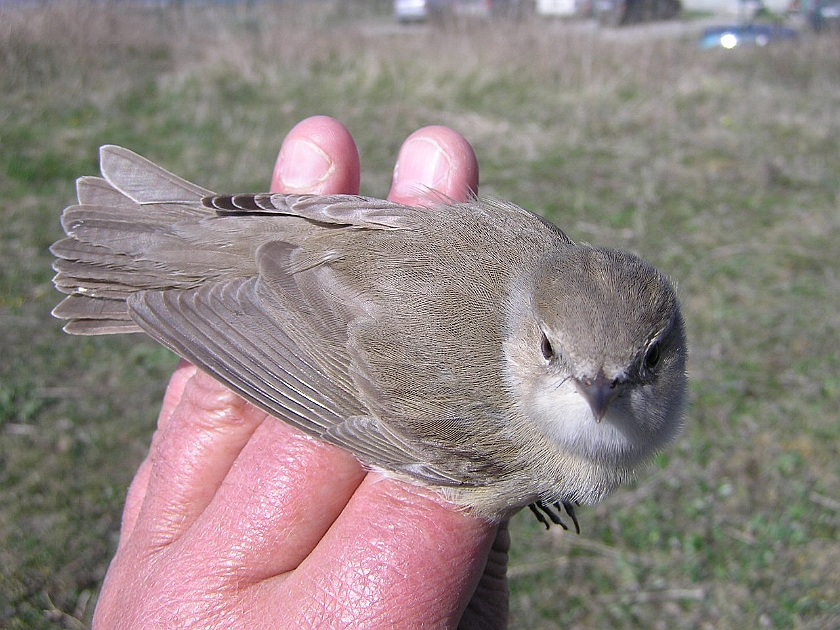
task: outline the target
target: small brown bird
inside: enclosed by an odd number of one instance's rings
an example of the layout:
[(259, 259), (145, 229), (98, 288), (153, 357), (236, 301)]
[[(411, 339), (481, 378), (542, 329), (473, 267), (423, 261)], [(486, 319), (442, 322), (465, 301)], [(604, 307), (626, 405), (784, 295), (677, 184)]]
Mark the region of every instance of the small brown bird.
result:
[(501, 520), (529, 503), (544, 524), (540, 509), (559, 522), (550, 508), (598, 501), (628, 478), (679, 432), (686, 395), (686, 340), (677, 298), (669, 280), (648, 263), (625, 251), (576, 244), (552, 223), (510, 203), (481, 200), (423, 209), (365, 197), (264, 194), (218, 195), (186, 181), (121, 147), (101, 148), (101, 178), (78, 179), (78, 204), (65, 209), (61, 222), (68, 237), (53, 245), (56, 288), (68, 295), (54, 311), (73, 335), (145, 332), (267, 412), (312, 435), (350, 451), (367, 466), (435, 489), (450, 501), (488, 519)]

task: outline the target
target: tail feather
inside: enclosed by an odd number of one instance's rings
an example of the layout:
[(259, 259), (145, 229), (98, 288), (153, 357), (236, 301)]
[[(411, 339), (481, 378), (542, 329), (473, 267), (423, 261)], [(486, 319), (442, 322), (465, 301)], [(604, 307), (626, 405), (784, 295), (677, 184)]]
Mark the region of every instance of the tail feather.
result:
[(50, 250), (56, 257), (54, 283), (60, 291), (70, 294), (53, 312), (56, 317), (69, 320), (64, 330), (76, 334), (103, 334), (142, 331), (131, 319), (126, 300), (131, 294), (143, 291), (194, 287), (207, 277), (208, 269), (235, 269), (240, 262), (236, 256), (220, 252), (215, 248), (208, 248), (186, 235), (179, 233), (178, 224), (215, 216), (215, 211), (202, 205), (201, 199), (214, 193), (174, 175), (130, 151), (112, 145), (100, 148), (101, 177), (83, 177), (76, 181), (79, 204), (65, 208), (61, 221), (67, 237), (54, 244)]
[(116, 262), (106, 264), (100, 263), (103, 257), (86, 260), (56, 260), (52, 268), (57, 272), (53, 280), (54, 284), (59, 291), (73, 295), (83, 295), (89, 298), (126, 299), (130, 294), (146, 290), (163, 290), (171, 288), (191, 288), (200, 282), (200, 278), (196, 277), (177, 283), (150, 269), (144, 270), (137, 265), (124, 264), (120, 257), (112, 257)]
[(92, 205), (135, 208), (137, 204), (116, 189), (104, 179), (100, 177), (88, 176), (84, 176), (76, 179), (76, 187), (79, 204), (86, 205)]
[(71, 295), (63, 300), (53, 311), (53, 315), (58, 318), (71, 320), (64, 328), (68, 333), (84, 335), (113, 334), (136, 332), (144, 332), (131, 318), (125, 299), (114, 299), (92, 298), (82, 295)]
[[(100, 149), (101, 177), (83, 177), (77, 180), (78, 204), (65, 208), (61, 222), (67, 237), (53, 245), (56, 288), (70, 296), (54, 311), (57, 316), (71, 321), (64, 330), (79, 334), (103, 334), (126, 331), (131, 314), (125, 301), (133, 294), (149, 291), (188, 290), (210, 282), (257, 275), (256, 252), (264, 244), (278, 239), (290, 242), (310, 236), (314, 225), (322, 224), (400, 227), (391, 217), (400, 206), (377, 200), (365, 200), (371, 215), (357, 216), (356, 206), (362, 198), (293, 196), (289, 198), (271, 194), (215, 196), (213, 192), (184, 180), (125, 148), (107, 145)], [(108, 300), (108, 304), (97, 304), (95, 300)]]
[[(164, 205), (141, 206), (130, 201), (130, 205), (95, 205), (89, 204), (70, 206), (63, 211), (61, 224), (68, 236), (92, 240), (96, 238), (95, 229), (110, 229), (114, 232), (129, 230), (136, 233), (161, 233), (165, 227), (173, 225), (176, 221), (194, 218), (194, 208), (186, 204), (176, 206)], [(212, 216), (212, 212), (205, 210), (200, 214)]]
[(211, 191), (180, 178), (150, 161), (124, 148), (112, 145), (105, 145), (100, 148), (100, 167), (103, 177), (117, 190), (137, 204), (156, 204), (196, 202), (207, 196), (214, 195)]
[(141, 328), (132, 320), (127, 321), (115, 320), (102, 321), (93, 319), (74, 319), (66, 324), (63, 329), (66, 333), (76, 335), (90, 336), (110, 334), (144, 333), (145, 331)]

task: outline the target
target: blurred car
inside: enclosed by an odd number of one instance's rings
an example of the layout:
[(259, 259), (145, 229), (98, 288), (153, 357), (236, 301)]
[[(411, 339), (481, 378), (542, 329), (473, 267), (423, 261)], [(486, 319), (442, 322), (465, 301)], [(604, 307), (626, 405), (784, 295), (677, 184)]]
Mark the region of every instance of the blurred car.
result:
[(682, 5), (680, 0), (594, 0), (592, 7), (592, 12), (600, 25), (612, 27), (677, 18), (681, 13)]
[(427, 20), (429, 16), (429, 12), (427, 0), (394, 0), (394, 14), (397, 20), (401, 23), (419, 22)]
[(449, 3), (451, 10), (451, 15), (457, 17), (464, 17), (487, 18), (491, 16), (493, 8), (493, 4), (491, 0), (455, 0)]
[(840, 30), (840, 0), (824, 0), (817, 3), (808, 15), (808, 20), (811, 26), (815, 31)]
[(528, 0), (530, 3), (530, 11), (538, 15), (550, 17), (564, 17), (587, 18), (592, 17), (594, 0)]
[(731, 49), (736, 47), (753, 46), (765, 46), (773, 42), (798, 40), (798, 32), (791, 28), (778, 24), (756, 24), (747, 24), (712, 27), (705, 30), (701, 36), (700, 46), (705, 49), (720, 48)]
[(562, 17), (572, 16), (576, 15), (578, 11), (577, 4), (577, 0), (535, 0), (535, 10), (538, 15)]
[(394, 0), (394, 14), (396, 19), (402, 23), (418, 22), (427, 20), (441, 22), (454, 17), (473, 17), (486, 18), (491, 16), (492, 6), (490, 0)]

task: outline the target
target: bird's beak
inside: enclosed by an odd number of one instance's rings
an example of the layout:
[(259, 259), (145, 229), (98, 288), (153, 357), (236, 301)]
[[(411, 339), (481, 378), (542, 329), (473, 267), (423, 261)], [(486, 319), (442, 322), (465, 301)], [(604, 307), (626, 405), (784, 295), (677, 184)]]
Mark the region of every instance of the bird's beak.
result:
[(623, 391), (625, 385), (621, 382), (613, 381), (608, 380), (603, 371), (599, 371), (598, 375), (594, 379), (588, 378), (575, 379), (576, 385), (589, 404), (597, 422), (600, 422), (606, 414), (612, 401)]

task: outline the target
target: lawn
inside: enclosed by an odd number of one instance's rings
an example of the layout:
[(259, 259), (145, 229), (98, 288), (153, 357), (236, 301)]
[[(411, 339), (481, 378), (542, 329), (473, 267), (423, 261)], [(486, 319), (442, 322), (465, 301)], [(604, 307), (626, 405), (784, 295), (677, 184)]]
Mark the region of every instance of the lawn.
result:
[(598, 506), (580, 508), (581, 536), (545, 530), (526, 512), (514, 517), (510, 579), (513, 628), (840, 628), (840, 136), (840, 38), (829, 35), (762, 49), (699, 51), (695, 37), (620, 36), (581, 25), (534, 21), (396, 29), (390, 19), (345, 3), (106, 9), (92, 4), (0, 9), (0, 333), (5, 351), (0, 366), (0, 628), (79, 628), (89, 623), (97, 591), (114, 548), (126, 487), (147, 449), (165, 384), (177, 359), (142, 337), (71, 339), (48, 314), (59, 299), (51, 284), (49, 245), (60, 236), (59, 211), (74, 200), (74, 177), (97, 172), (97, 146), (120, 143), (199, 183), (220, 191), (264, 190), (282, 137), (300, 119), (320, 112), (344, 120), (358, 141), (363, 166), (362, 193), (384, 196), (398, 146), (411, 131), (426, 124), (449, 124), (471, 140), (480, 159), (482, 193), (509, 199), (551, 218), (576, 240), (631, 249), (665, 270), (679, 285), (690, 343), (691, 402), (684, 433), (639, 479)]

